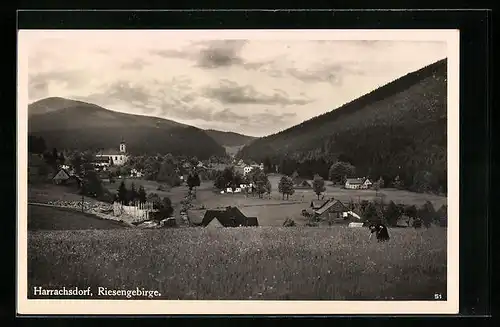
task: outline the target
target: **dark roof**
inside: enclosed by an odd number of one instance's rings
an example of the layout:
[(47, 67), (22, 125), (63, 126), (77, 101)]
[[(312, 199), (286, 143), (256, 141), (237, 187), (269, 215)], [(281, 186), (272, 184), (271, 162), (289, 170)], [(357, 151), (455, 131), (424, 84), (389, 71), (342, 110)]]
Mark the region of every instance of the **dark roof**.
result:
[(319, 215), (320, 215), (327, 211), (334, 212), (348, 212), (349, 210), (343, 203), (338, 200), (334, 201), (333, 199), (329, 201), (329, 202), (319, 209), (314, 212)]
[(113, 155), (123, 155), (126, 153), (121, 153), (119, 150), (115, 149), (104, 149), (106, 150), (102, 150), (97, 153), (98, 157), (100, 155), (106, 155), (104, 156)]
[(213, 219), (217, 219), (224, 227), (253, 226), (258, 226), (258, 222), (257, 217), (246, 217), (238, 208), (234, 207), (228, 207), (224, 210), (207, 210), (202, 220), (201, 225), (206, 227)]
[(364, 179), (362, 178), (348, 178), (347, 180), (346, 178), (346, 183), (353, 184), (360, 184), (364, 183)]
[(94, 160), (95, 163), (104, 162), (108, 162), (110, 161), (109, 157), (96, 157)]
[(247, 217), (246, 220), (246, 226), (259, 226), (257, 217)]
[(328, 201), (329, 200), (312, 200), (311, 203), (310, 207), (316, 210), (319, 209), (325, 205)]

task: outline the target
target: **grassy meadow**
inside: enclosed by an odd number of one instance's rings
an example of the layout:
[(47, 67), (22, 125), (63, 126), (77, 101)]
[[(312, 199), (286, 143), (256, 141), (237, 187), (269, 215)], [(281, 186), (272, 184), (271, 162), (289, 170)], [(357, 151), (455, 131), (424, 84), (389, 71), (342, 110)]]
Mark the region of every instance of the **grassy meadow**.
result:
[[(132, 289), (136, 287), (160, 291), (162, 299), (201, 299), (334, 300), (371, 300), (375, 299), (396, 300), (430, 300), (438, 292), (446, 299), (446, 229), (437, 227), (418, 230), (410, 228), (388, 230), (392, 239), (387, 243), (378, 243), (373, 239), (369, 241), (367, 228), (350, 228), (343, 226), (321, 227), (304, 227), (306, 222), (300, 213), (316, 195), (310, 190), (299, 190), (288, 200), (282, 200), (277, 191), (278, 176), (271, 176), (273, 191), (270, 198), (245, 197), (241, 194), (219, 194), (213, 191), (211, 182), (204, 182), (198, 189), (195, 205), (203, 205), (208, 208), (236, 205), (247, 215), (258, 216), (260, 228), (229, 228), (225, 229), (187, 228), (148, 230), (126, 227), (117, 222), (100, 219), (94, 216), (69, 209), (29, 206), (28, 215), (28, 281), (31, 292), (34, 286), (52, 287), (65, 286), (123, 288)], [(41, 202), (58, 199), (81, 200), (80, 196), (61, 186), (48, 185), (29, 188), (30, 201)], [(157, 190), (159, 183), (129, 178), (127, 184), (143, 185), (147, 191), (170, 197), (176, 208), (187, 192), (186, 186)], [(387, 200), (404, 199), (407, 204), (419, 204), (431, 196), (402, 191), (383, 189)], [(327, 186), (327, 193), (339, 198), (356, 194), (373, 197), (374, 191), (353, 191)], [(298, 227), (281, 227), (286, 217), (294, 219)], [(433, 202), (437, 210), (440, 201), (446, 203), (446, 198), (435, 197)]]
[(30, 291), (35, 285), (49, 288), (64, 286), (123, 288), (132, 289), (136, 287), (160, 291), (162, 299), (202, 299), (333, 300), (432, 300), (435, 293), (441, 293), (446, 299), (446, 229), (436, 228), (418, 230), (412, 229), (390, 229), (391, 241), (386, 243), (369, 242), (367, 229), (336, 226), (331, 228), (277, 227), (212, 229), (194, 228), (149, 230), (132, 229), (61, 231), (30, 231), (28, 246), (28, 282)]
[(28, 205), (28, 231), (47, 230), (75, 230), (110, 229), (125, 228), (126, 225), (116, 221), (103, 219), (99, 218), (94, 215), (70, 209), (62, 208), (38, 206), (36, 205)]
[[(301, 210), (309, 208), (310, 201), (318, 198), (312, 189), (297, 189), (293, 195), (287, 200), (283, 200), (281, 195), (278, 191), (278, 185), (281, 175), (275, 174), (270, 174), (269, 179), (273, 188), (270, 196), (266, 195), (262, 198), (255, 196), (246, 196), (242, 194), (222, 194), (215, 192), (211, 181), (203, 181), (196, 191), (196, 198), (192, 203), (194, 209), (200, 208), (211, 209), (229, 206), (237, 206), (245, 215), (258, 217), (259, 225), (264, 226), (281, 227), (286, 218), (291, 218), (299, 225), (304, 225), (308, 222), (301, 214)], [(162, 197), (170, 197), (174, 209), (174, 216), (181, 222), (180, 212), (181, 202), (188, 192), (187, 186), (169, 187), (163, 183), (141, 179), (130, 178), (124, 180), (129, 189), (133, 182), (137, 188), (142, 185), (148, 193), (156, 193)], [(81, 201), (81, 196), (73, 189), (62, 186), (50, 185), (29, 186), (28, 197), (30, 201), (43, 203), (53, 200)], [(445, 197), (429, 194), (421, 194), (400, 190), (384, 188), (378, 194), (384, 194), (384, 200), (399, 203), (421, 206), (429, 199), (436, 210), (448, 201)], [(326, 182), (325, 199), (333, 197), (347, 204), (351, 200), (355, 202), (366, 200), (372, 201), (378, 196), (374, 190), (347, 190), (336, 186), (332, 186), (330, 182)], [(117, 179), (115, 183), (104, 182), (104, 186), (113, 193), (117, 191), (121, 181)], [(94, 199), (86, 198), (86, 201), (95, 201)]]

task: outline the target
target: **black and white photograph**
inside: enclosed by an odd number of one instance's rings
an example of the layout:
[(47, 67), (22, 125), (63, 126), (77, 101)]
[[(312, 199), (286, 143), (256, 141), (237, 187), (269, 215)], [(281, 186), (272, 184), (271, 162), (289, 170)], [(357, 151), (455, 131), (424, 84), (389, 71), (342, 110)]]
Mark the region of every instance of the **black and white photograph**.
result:
[(18, 54), (18, 186), (20, 190), (18, 208), (18, 305), (25, 313), (197, 314), (422, 313), (449, 313), (458, 312), (458, 30), (87, 30), (20, 30)]

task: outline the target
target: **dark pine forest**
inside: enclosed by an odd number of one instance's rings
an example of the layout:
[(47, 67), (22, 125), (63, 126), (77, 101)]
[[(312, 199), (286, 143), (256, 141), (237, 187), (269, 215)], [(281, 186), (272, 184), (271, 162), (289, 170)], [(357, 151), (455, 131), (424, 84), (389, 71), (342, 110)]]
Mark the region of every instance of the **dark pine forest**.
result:
[(325, 179), (329, 178), (329, 168), (336, 161), (348, 162), (355, 166), (355, 176), (365, 176), (377, 180), (382, 176), (386, 186), (397, 186), (392, 184), (395, 179), (399, 180), (398, 187), (418, 192), (446, 193), (447, 177), (447, 63), (445, 59), (404, 76), (361, 97), (336, 109), (278, 133), (255, 140), (238, 152), (238, 157), (263, 162), (268, 170), (275, 170), (277, 166), (279, 172), (289, 175), (296, 171), (303, 177), (311, 178), (317, 173)]

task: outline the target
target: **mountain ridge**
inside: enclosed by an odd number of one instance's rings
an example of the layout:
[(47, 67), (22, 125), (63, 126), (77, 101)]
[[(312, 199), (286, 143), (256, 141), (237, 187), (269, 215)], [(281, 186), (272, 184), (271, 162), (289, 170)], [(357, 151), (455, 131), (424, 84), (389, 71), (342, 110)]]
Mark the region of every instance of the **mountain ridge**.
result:
[(116, 148), (123, 137), (126, 141), (128, 150), (132, 153), (151, 154), (162, 153), (183, 154), (197, 157), (204, 159), (214, 155), (220, 156), (225, 154), (225, 148), (203, 130), (193, 126), (162, 118), (126, 113), (110, 110), (92, 103), (58, 97), (51, 97), (36, 101), (28, 105), (28, 133), (34, 136), (43, 137), (49, 146), (64, 149), (79, 149)]
[(312, 177), (316, 172), (328, 179), (328, 167), (337, 160), (350, 162), (355, 166), (357, 175), (381, 178), (391, 181), (398, 175), (409, 188), (421, 189), (420, 184), (431, 184), (430, 188), (436, 191), (440, 188), (446, 190), (446, 139), (447, 59), (443, 59), (403, 76), (335, 109), (282, 131), (257, 139), (246, 145), (238, 152), (237, 158), (265, 161), (269, 164), (278, 165), (282, 173), (290, 174), (297, 169), (301, 175)]

